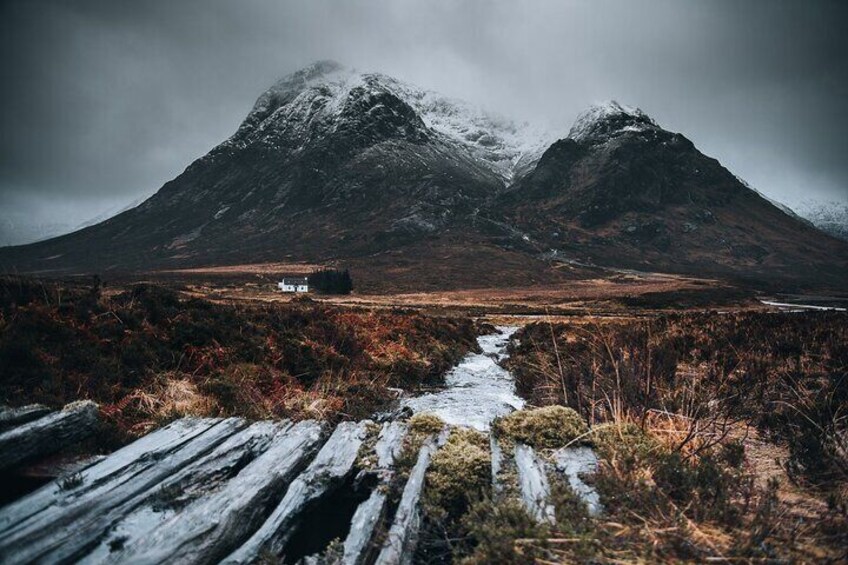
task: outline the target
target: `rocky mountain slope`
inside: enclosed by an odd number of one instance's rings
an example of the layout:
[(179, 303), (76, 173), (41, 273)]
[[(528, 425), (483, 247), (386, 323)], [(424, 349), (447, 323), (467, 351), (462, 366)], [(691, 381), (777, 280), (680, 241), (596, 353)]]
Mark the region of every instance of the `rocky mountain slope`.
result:
[(269, 261), (339, 261), (394, 277), (411, 277), (423, 285), (448, 286), (472, 279), (477, 286), (558, 281), (582, 264), (695, 273), (791, 277), (812, 268), (829, 276), (844, 274), (848, 247), (786, 214), (744, 185), (716, 161), (701, 154), (684, 136), (665, 131), (643, 112), (612, 103), (590, 109), (579, 118), (567, 137), (560, 139), (379, 74), (359, 73), (322, 61), (286, 77), (262, 94), (235, 134), (194, 163), (140, 206), (86, 229), (45, 242), (0, 250), (1, 269), (57, 274), (97, 271), (130, 271)]
[(590, 109), (579, 117), (567, 137), (554, 143), (543, 155), (535, 169), (498, 197), (495, 207), (504, 222), (531, 235), (536, 247), (560, 258), (633, 268), (680, 272), (792, 277), (798, 268), (808, 268), (837, 277), (845, 274), (846, 247), (793, 214), (789, 214), (745, 184), (715, 160), (704, 155), (683, 135), (666, 131), (640, 110), (611, 103)]

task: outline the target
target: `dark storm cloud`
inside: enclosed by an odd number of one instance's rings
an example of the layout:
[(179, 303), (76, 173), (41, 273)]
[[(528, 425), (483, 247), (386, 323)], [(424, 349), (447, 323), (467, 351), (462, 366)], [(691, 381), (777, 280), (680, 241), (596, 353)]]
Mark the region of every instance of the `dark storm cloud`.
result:
[(0, 209), (40, 221), (81, 220), (152, 192), (234, 131), (260, 92), (278, 78), (316, 59), (331, 58), (363, 70), (378, 70), (418, 84), (487, 105), (506, 114), (550, 122), (565, 134), (574, 116), (592, 102), (613, 98), (644, 109), (668, 129), (683, 132), (704, 150), (766, 194), (791, 203), (807, 198), (848, 200), (848, 107), (848, 40), (843, 28), (848, 20), (847, 3), (767, 0), (743, 2), (615, 1), (420, 1), (303, 2), (198, 0), (41, 2), (28, 0), (0, 3), (0, 119)]

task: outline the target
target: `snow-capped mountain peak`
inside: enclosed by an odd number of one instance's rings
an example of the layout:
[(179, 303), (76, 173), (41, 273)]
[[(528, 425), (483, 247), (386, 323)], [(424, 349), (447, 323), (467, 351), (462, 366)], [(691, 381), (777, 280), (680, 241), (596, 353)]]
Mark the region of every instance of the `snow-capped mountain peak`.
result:
[[(554, 134), (537, 125), (516, 123), (512, 120), (463, 101), (412, 85), (379, 73), (363, 73), (331, 61), (320, 61), (281, 79), (260, 96), (237, 133), (228, 142), (240, 146), (255, 141), (257, 137), (270, 138), (284, 131), (289, 140), (295, 139), (301, 145), (314, 138), (326, 136), (338, 130), (346, 119), (356, 118), (356, 112), (384, 112), (386, 103), (393, 98), (410, 107), (421, 121), (428, 134), (469, 153), (470, 157), (508, 183), (518, 174), (529, 169), (556, 138)], [(389, 110), (399, 112), (398, 107)]]
[(428, 127), (467, 149), (476, 158), (488, 164), (492, 170), (508, 182), (535, 163), (544, 151), (556, 138), (554, 133), (537, 124), (517, 123), (510, 119), (459, 99), (446, 97), (436, 92), (422, 89), (389, 78), (395, 92), (409, 103), (419, 114)]
[(657, 123), (640, 109), (620, 104), (615, 101), (608, 101), (592, 106), (577, 117), (569, 133), (568, 137), (576, 141), (585, 142), (593, 142), (604, 141), (617, 133), (646, 131), (652, 129), (658, 129)]

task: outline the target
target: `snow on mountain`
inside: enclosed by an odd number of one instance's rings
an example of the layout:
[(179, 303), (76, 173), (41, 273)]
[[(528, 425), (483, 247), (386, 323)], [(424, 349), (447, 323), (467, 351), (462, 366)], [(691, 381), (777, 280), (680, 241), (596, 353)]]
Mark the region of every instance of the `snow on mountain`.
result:
[(658, 125), (646, 114), (640, 109), (620, 104), (615, 101), (607, 101), (593, 106), (579, 115), (575, 121), (569, 133), (568, 137), (576, 141), (585, 142), (603, 142), (616, 133), (642, 131), (653, 129), (658, 129)]
[(796, 206), (797, 213), (822, 231), (838, 238), (848, 241), (848, 203), (835, 201), (825, 202), (810, 200), (805, 200)]
[(427, 126), (466, 148), (478, 159), (484, 161), (501, 177), (509, 181), (530, 167), (556, 138), (552, 133), (537, 125), (527, 123), (519, 124), (505, 117), (492, 113), (464, 101), (445, 97), (435, 92), (417, 88), (388, 77), (382, 77), (395, 93), (415, 108)]
[(261, 95), (237, 131), (138, 206), (108, 220), (67, 235), (30, 246), (0, 249), (0, 266), (10, 270), (66, 273), (141, 270), (296, 260), (317, 263), (345, 261), (390, 288), (393, 277), (407, 277), (413, 287), (444, 288), (445, 280), (466, 281), (496, 264), (498, 281), (552, 280), (547, 261), (562, 255), (573, 261), (621, 268), (723, 276), (734, 275), (842, 280), (848, 260), (847, 245), (825, 236), (760, 198), (717, 161), (704, 155), (684, 135), (664, 130), (642, 111), (610, 101), (581, 113), (566, 139), (492, 114), (473, 106), (377, 73), (361, 73), (330, 62), (319, 62), (280, 80)]
[(795, 210), (783, 203), (769, 197), (765, 194), (752, 186), (745, 180), (737, 175), (734, 175), (739, 182), (747, 188), (755, 193), (773, 205), (786, 214), (809, 225), (812, 224), (806, 218), (798, 214)]
[[(316, 136), (327, 136), (345, 125), (345, 111), (359, 98), (375, 100), (386, 94), (396, 97), (413, 109), (429, 133), (439, 136), (447, 143), (465, 150), (478, 162), (499, 176), (506, 183), (532, 166), (556, 137), (544, 128), (526, 123), (520, 124), (463, 101), (441, 95), (378, 73), (361, 73), (330, 61), (322, 61), (283, 78), (260, 96), (244, 123), (228, 143), (243, 146), (258, 135), (285, 132), (288, 138), (305, 144)], [(371, 107), (370, 112), (383, 108), (382, 103)]]

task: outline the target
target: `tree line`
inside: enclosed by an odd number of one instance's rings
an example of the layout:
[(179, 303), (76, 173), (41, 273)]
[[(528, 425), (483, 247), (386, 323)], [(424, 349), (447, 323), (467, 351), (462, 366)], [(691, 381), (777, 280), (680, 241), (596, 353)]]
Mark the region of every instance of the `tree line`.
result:
[(322, 269), (311, 273), (308, 277), (308, 283), (310, 288), (320, 293), (327, 294), (350, 294), (353, 288), (352, 279), (348, 270), (326, 269)]

